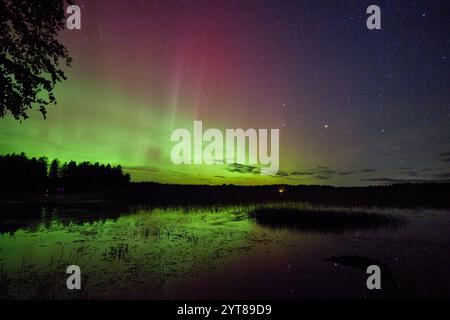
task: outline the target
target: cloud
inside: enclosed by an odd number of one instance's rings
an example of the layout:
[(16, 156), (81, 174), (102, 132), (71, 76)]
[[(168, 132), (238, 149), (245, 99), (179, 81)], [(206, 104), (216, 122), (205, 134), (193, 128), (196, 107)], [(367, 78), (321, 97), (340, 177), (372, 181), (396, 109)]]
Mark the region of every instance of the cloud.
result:
[(376, 169), (370, 168), (358, 170), (354, 169), (355, 170), (337, 170), (324, 166), (319, 166), (313, 169), (303, 170), (299, 170), (291, 172), (290, 175), (295, 176), (313, 176), (317, 179), (322, 180), (328, 180), (336, 176), (347, 176), (362, 173), (372, 173), (376, 172)]
[(361, 179), (361, 181), (376, 182), (383, 184), (394, 184), (413, 183), (446, 183), (450, 182), (450, 179), (400, 179), (381, 177), (379, 178), (375, 178)]
[(304, 175), (314, 175), (314, 172), (308, 171), (295, 171), (291, 172), (291, 175), (297, 176)]
[(402, 171), (403, 170), (414, 170), (418, 168), (415, 167), (400, 167), (396, 170)]
[(289, 175), (290, 174), (284, 171), (280, 170), (277, 172), (278, 173), (272, 176), (277, 177), (288, 177)]
[(230, 172), (245, 173), (256, 174), (260, 174), (260, 168), (253, 166), (235, 163), (228, 166), (227, 169)]
[(301, 178), (287, 177), (288, 180), (302, 181), (306, 179)]
[(441, 173), (433, 175), (434, 178), (441, 179), (450, 179), (450, 172), (444, 172), (446, 173)]
[(316, 174), (317, 173), (328, 175), (333, 175), (337, 173), (336, 171), (331, 169), (328, 167), (322, 166), (318, 166), (316, 170)]
[(368, 168), (370, 169), (364, 169), (359, 172), (363, 173), (372, 173), (376, 172), (376, 169)]
[(160, 170), (156, 168), (152, 167), (139, 166), (136, 166), (132, 167), (124, 167), (122, 168), (128, 172), (134, 172), (151, 173), (155, 173), (160, 172)]
[(450, 152), (442, 152), (444, 153), (440, 153), (440, 160), (444, 162), (450, 162)]
[[(236, 163), (229, 165), (226, 170), (230, 172), (246, 174), (261, 174), (261, 170), (260, 167), (255, 166)], [(276, 174), (272, 174), (269, 176), (274, 177), (289, 177), (290, 174), (288, 172), (281, 170), (279, 170)]]
[(342, 171), (338, 173), (339, 176), (343, 176), (352, 175), (358, 173), (358, 171)]
[(418, 170), (406, 170), (400, 169), (402, 170), (397, 170), (398, 173), (404, 175), (406, 175), (410, 177), (416, 177), (422, 175)]
[(317, 175), (313, 177), (319, 180), (327, 180), (331, 179), (331, 176)]
[[(396, 173), (410, 177), (428, 177), (432, 176), (434, 178), (441, 178), (441, 177), (445, 178), (445, 176), (440, 176), (443, 174), (436, 173), (442, 170), (446, 170), (448, 168), (428, 168), (408, 167), (403, 167), (396, 170), (395, 169)], [(434, 172), (435, 174), (433, 175)]]

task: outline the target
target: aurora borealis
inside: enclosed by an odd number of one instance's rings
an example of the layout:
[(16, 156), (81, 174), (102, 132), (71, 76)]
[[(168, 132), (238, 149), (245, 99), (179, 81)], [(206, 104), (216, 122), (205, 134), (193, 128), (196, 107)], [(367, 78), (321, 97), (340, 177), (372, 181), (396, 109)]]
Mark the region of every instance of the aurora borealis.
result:
[[(23, 151), (29, 155), (70, 160), (121, 164), (135, 181), (154, 181), (171, 183), (240, 184), (311, 184), (356, 185), (381, 184), (400, 181), (442, 181), (450, 179), (449, 157), (450, 147), (450, 54), (448, 1), (324, 1), (198, 1), (78, 0), (82, 13), (82, 29), (62, 32), (61, 38), (73, 60), (72, 67), (67, 70), (68, 80), (57, 86), (58, 106), (50, 108), (46, 120), (34, 109), (29, 119), (20, 123), (9, 117), (0, 120), (0, 154)], [(170, 162), (171, 132), (177, 128), (191, 128), (194, 120), (200, 120), (209, 128), (253, 128), (280, 129), (280, 172), (275, 176), (260, 176), (250, 166), (208, 165), (175, 166)], [(382, 12), (382, 31), (366, 29), (366, 7), (374, 3), (379, 4)]]

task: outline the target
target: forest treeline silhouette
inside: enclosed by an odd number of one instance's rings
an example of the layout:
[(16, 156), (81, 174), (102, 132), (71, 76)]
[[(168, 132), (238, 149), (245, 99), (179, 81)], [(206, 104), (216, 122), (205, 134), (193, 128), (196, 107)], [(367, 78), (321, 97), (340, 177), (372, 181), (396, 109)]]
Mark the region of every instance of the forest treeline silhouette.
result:
[[(0, 206), (2, 195), (36, 195), (48, 193), (80, 194), (94, 194), (103, 200), (116, 204), (156, 204), (160, 205), (213, 204), (283, 201), (305, 202), (315, 204), (347, 206), (423, 207), (450, 208), (450, 183), (413, 183), (360, 187), (339, 187), (316, 185), (274, 185), (252, 186), (226, 185), (199, 185), (169, 184), (150, 182), (131, 182), (128, 174), (124, 173), (121, 167), (95, 163), (70, 161), (61, 164), (57, 159), (50, 161), (46, 157), (30, 158), (22, 153), (16, 154), (0, 155)], [(280, 192), (281, 187), (285, 192)]]
[(0, 190), (8, 192), (18, 191), (22, 192), (33, 191), (67, 191), (74, 192), (99, 189), (103, 187), (118, 186), (127, 185), (130, 181), (130, 175), (123, 173), (121, 166), (112, 166), (108, 164), (91, 163), (87, 162), (76, 163), (75, 161), (66, 162), (61, 164), (57, 159), (50, 161), (46, 157), (34, 158), (28, 158), (24, 152), (20, 154), (9, 154), (0, 156), (0, 175), (1, 177)]

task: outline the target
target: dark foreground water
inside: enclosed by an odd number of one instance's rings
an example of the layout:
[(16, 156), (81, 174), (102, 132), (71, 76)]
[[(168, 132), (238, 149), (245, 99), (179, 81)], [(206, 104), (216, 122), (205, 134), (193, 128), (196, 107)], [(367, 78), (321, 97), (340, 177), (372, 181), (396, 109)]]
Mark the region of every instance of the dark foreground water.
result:
[[(162, 299), (349, 299), (450, 298), (450, 212), (424, 209), (402, 210), (398, 209), (314, 208), (298, 203), (177, 208), (142, 208), (124, 209), (112, 217), (98, 216), (96, 209), (40, 209), (40, 218), (18, 221), (2, 218), (0, 225), (0, 297), (4, 299)], [(266, 219), (259, 220), (249, 214), (260, 207), (272, 209), (289, 207), (291, 211), (314, 209), (317, 215), (326, 210), (326, 215), (317, 219), (306, 216), (304, 222), (293, 223), (292, 218)], [(366, 286), (367, 273), (364, 267), (368, 264), (379, 264), (382, 271), (382, 291), (369, 291)], [(79, 265), (82, 272), (82, 291), (69, 291), (66, 287), (66, 267), (73, 264)], [(362, 211), (366, 214), (385, 214), (389, 219), (377, 219), (367, 223), (352, 223), (352, 215)], [(346, 223), (328, 224), (332, 212), (345, 215)], [(9, 208), (3, 216), (14, 217), (14, 208)]]

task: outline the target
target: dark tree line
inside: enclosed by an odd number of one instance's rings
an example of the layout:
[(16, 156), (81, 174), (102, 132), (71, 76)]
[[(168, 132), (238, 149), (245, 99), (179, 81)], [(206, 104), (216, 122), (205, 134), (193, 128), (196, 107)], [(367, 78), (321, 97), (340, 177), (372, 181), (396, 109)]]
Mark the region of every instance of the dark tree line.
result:
[(56, 159), (49, 163), (48, 159), (43, 157), (39, 158), (29, 158), (23, 153), (21, 154), (11, 154), (0, 156), (0, 190), (8, 192), (40, 192), (45, 191), (56, 192), (78, 192), (98, 190), (107, 187), (111, 187), (128, 184), (130, 180), (130, 176), (123, 173), (121, 166), (114, 167), (108, 164), (106, 165), (97, 163), (93, 164), (88, 162), (77, 163), (74, 161), (67, 162), (62, 164)]

